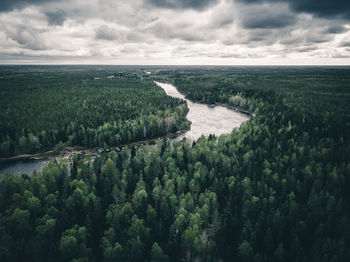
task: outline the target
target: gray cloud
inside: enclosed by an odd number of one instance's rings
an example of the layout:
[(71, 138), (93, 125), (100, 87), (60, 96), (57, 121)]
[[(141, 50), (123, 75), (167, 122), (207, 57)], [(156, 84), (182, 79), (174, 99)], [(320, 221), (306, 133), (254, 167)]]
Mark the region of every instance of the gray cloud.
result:
[(257, 6), (253, 9), (244, 9), (242, 16), (242, 23), (243, 27), (250, 29), (259, 28), (269, 29), (274, 28), (282, 28), (294, 24), (296, 20), (295, 16), (291, 13), (285, 10), (281, 9), (277, 11), (269, 6)]
[(38, 4), (54, 2), (61, 1), (59, 0), (1, 0), (0, 5), (0, 12), (6, 11), (10, 11), (16, 8), (22, 8), (31, 5), (38, 5)]
[(95, 35), (96, 39), (109, 40), (117, 40), (121, 38), (122, 34), (116, 30), (105, 25), (103, 25), (99, 27), (95, 30)]
[(60, 10), (51, 12), (50, 11), (45, 13), (48, 19), (48, 24), (51, 25), (63, 25), (63, 24), (66, 19), (66, 15), (64, 11), (63, 10)]
[(312, 13), (321, 17), (325, 17), (340, 16), (350, 19), (350, 1), (346, 0), (331, 0), (333, 1), (325, 0), (287, 0), (289, 3), (292, 9), (296, 10), (296, 11)]
[(335, 54), (331, 57), (336, 58), (350, 58), (350, 54), (342, 54), (336, 53), (338, 54)]
[(333, 1), (327, 0), (236, 0), (236, 1), (247, 4), (258, 3), (286, 3), (296, 12), (304, 12), (313, 14), (320, 17), (342, 17), (350, 20), (350, 0), (331, 0)]
[(208, 31), (204, 30), (202, 31), (192, 25), (192, 24), (185, 22), (170, 23), (161, 21), (157, 21), (156, 23), (149, 28), (149, 32), (159, 38), (164, 39), (178, 39), (186, 41), (206, 41), (210, 39)]
[(261, 54), (255, 53), (249, 53), (245, 54), (239, 53), (233, 53), (227, 52), (229, 53), (216, 52), (212, 53), (208, 52), (200, 52), (198, 53), (197, 53), (189, 55), (190, 56), (195, 56), (208, 57), (217, 58), (215, 57), (224, 58), (237, 58), (241, 59), (248, 58), (261, 58), (262, 56)]
[(347, 31), (347, 29), (342, 25), (336, 24), (338, 25), (333, 25), (328, 27), (325, 31), (325, 33), (333, 34), (337, 34), (342, 33)]
[[(339, 43), (339, 47), (350, 47), (350, 37), (349, 39), (345, 39)], [(350, 49), (347, 50), (350, 51)]]
[(304, 50), (306, 45), (309, 49), (310, 46), (316, 47), (313, 45), (316, 44), (324, 43), (333, 39), (333, 36), (329, 34), (324, 33), (322, 30), (318, 30), (317, 28), (310, 28), (310, 30), (304, 30), (291, 35), (291, 34), (285, 36), (280, 38), (280, 43), (287, 46), (294, 46), (296, 50), (300, 48)]
[(108, 25), (102, 25), (95, 29), (95, 39), (100, 40), (111, 41), (115, 41), (119, 43), (132, 43), (147, 42), (150, 40), (145, 37), (143, 33), (135, 29), (130, 31), (121, 30), (107, 26)]
[(295, 48), (294, 50), (301, 53), (307, 52), (311, 52), (317, 50), (317, 46), (316, 46), (312, 45), (314, 46), (299, 47)]
[(31, 28), (28, 28), (24, 26), (19, 27), (15, 29), (17, 30), (7, 32), (8, 37), (19, 44), (21, 46), (27, 49), (36, 50), (43, 50), (47, 49), (46, 42), (38, 31)]
[(208, 24), (208, 30), (215, 29), (219, 28), (219, 29), (223, 28), (226, 29), (234, 23), (235, 19), (235, 15), (234, 13), (235, 9), (233, 4), (228, 2), (221, 2), (224, 3), (220, 5), (211, 12), (211, 16), (209, 21)]
[[(336, 8), (328, 14), (318, 11), (316, 7), (309, 9), (299, 0), (292, 1), (282, 0), (178, 0), (136, 0), (132, 1), (114, 0), (97, 0), (93, 1), (73, 0), (62, 1), (58, 0), (43, 0), (15, 1), (3, 0), (0, 5), (0, 56), (6, 56), (6, 61), (12, 58), (18, 62), (22, 56), (33, 62), (37, 56), (38, 61), (66, 61), (106, 61), (110, 62), (114, 58), (118, 58), (117, 62), (123, 61), (127, 63), (133, 59), (133, 63), (154, 61), (164, 63), (171, 61), (182, 64), (188, 58), (208, 61), (203, 58), (214, 59), (253, 59), (275, 57), (279, 59), (288, 59), (288, 57), (301, 57), (317, 59), (318, 57), (339, 58), (349, 55), (350, 39), (349, 23), (347, 19), (347, 3), (341, 8)], [(304, 0), (311, 3), (315, 0)], [(319, 0), (321, 5), (325, 0)]]
[(154, 6), (165, 8), (169, 8), (182, 9), (187, 8), (201, 10), (205, 9), (212, 5), (216, 4), (220, 1), (216, 0), (147, 0), (147, 2)]

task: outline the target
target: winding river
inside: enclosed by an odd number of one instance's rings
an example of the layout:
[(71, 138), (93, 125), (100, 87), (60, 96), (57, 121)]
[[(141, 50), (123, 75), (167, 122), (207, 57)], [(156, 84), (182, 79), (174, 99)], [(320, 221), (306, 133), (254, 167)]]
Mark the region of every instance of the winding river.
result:
[(170, 96), (186, 100), (188, 105), (189, 111), (187, 115), (187, 119), (192, 122), (191, 129), (187, 132), (177, 137), (176, 140), (180, 140), (185, 138), (191, 141), (195, 141), (196, 140), (203, 135), (208, 136), (211, 134), (218, 136), (222, 134), (227, 134), (231, 132), (233, 128), (239, 127), (241, 124), (250, 119), (250, 117), (246, 114), (241, 113), (223, 106), (218, 106), (210, 107), (205, 104), (195, 103), (185, 98), (185, 96), (178, 91), (175, 86), (167, 83), (154, 82), (159, 86), (165, 91), (168, 96)]
[[(218, 136), (222, 134), (227, 134), (231, 132), (233, 128), (239, 127), (241, 124), (250, 119), (248, 115), (236, 111), (223, 106), (218, 106), (210, 107), (207, 105), (193, 102), (185, 98), (173, 85), (166, 83), (154, 82), (165, 91), (167, 95), (177, 98), (184, 99), (188, 105), (189, 111), (186, 117), (191, 123), (191, 129), (183, 134), (178, 136), (176, 140), (181, 140), (185, 138), (190, 141), (195, 141), (203, 135), (208, 136), (211, 134)], [(7, 173), (7, 172), (15, 174), (30, 174), (35, 170), (39, 171), (48, 163), (47, 159), (37, 160), (20, 160), (6, 164), (0, 165), (0, 174)]]

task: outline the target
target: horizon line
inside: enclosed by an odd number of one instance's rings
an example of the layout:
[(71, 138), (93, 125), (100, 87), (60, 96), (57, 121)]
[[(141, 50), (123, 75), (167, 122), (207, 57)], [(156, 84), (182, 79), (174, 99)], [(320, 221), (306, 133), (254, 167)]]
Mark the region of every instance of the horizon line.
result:
[(159, 66), (157, 67), (166, 66), (187, 66), (191, 67), (196, 66), (211, 66), (216, 67), (214, 66), (221, 67), (253, 67), (251, 66), (260, 67), (279, 67), (277, 66), (286, 67), (290, 66), (299, 67), (350, 67), (350, 64), (256, 64), (258, 65), (250, 64), (239, 64), (235, 65), (219, 64), (68, 64), (70, 63), (64, 64), (57, 64), (53, 63), (41, 64), (40, 63), (36, 64), (15, 63), (5, 64), (0, 63), (0, 66)]

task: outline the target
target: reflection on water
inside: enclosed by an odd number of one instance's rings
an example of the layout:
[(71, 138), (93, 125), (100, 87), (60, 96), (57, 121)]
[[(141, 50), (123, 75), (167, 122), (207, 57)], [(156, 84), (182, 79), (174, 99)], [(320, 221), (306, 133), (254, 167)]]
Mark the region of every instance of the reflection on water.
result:
[(193, 141), (197, 140), (201, 135), (208, 136), (213, 133), (217, 136), (223, 134), (227, 134), (231, 132), (233, 128), (238, 127), (245, 121), (249, 120), (249, 116), (245, 114), (232, 110), (222, 106), (209, 107), (209, 106), (203, 104), (195, 103), (185, 98), (173, 85), (165, 83), (155, 82), (159, 86), (164, 89), (167, 95), (178, 98), (186, 100), (188, 104), (189, 111), (187, 115), (187, 119), (192, 122), (191, 129), (187, 132), (177, 138), (176, 140), (180, 140), (185, 137), (190, 140)]
[(18, 161), (7, 163), (0, 166), (0, 174), (11, 173), (15, 174), (16, 175), (27, 174), (31, 174), (34, 170), (39, 171), (41, 171), (44, 165), (45, 165), (50, 161), (46, 160), (18, 160)]

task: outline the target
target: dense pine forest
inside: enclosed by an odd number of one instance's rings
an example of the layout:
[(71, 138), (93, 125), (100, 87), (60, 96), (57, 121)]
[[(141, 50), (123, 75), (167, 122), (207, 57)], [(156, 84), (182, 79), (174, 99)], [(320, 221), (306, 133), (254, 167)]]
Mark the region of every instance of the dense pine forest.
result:
[(105, 147), (167, 134), (186, 127), (187, 108), (183, 100), (167, 97), (160, 87), (153, 84), (153, 80), (166, 81), (174, 84), (188, 99), (208, 104), (226, 104), (251, 113), (252, 119), (227, 135), (203, 137), (195, 142), (163, 140), (155, 146), (132, 147), (120, 152), (103, 153), (94, 158), (76, 154), (71, 161), (55, 161), (44, 167), (43, 171), (20, 175), (2, 174), (0, 178), (0, 261), (267, 261), (331, 261), (335, 262), (350, 261), (350, 67), (180, 67), (125, 69), (107, 67), (102, 69), (90, 68), (8, 68), (0, 70), (1, 113), (1, 155), (6, 156), (49, 148), (61, 143), (91, 147)]
[(0, 68), (1, 103), (0, 108), (0, 156), (5, 157), (19, 154), (40, 152), (54, 148), (63, 148), (67, 146), (81, 146), (89, 148), (97, 147), (102, 148), (120, 146), (132, 142), (158, 137), (188, 128), (185, 116), (187, 112), (186, 103), (169, 97), (151, 81), (142, 81), (137, 72), (98, 70), (71, 68), (44, 70), (40, 68), (36, 70), (30, 70), (13, 67)]

